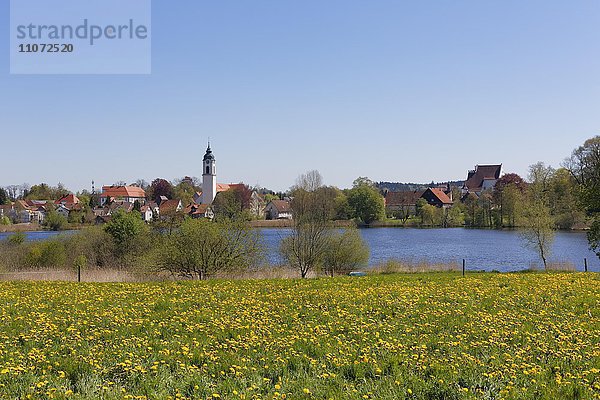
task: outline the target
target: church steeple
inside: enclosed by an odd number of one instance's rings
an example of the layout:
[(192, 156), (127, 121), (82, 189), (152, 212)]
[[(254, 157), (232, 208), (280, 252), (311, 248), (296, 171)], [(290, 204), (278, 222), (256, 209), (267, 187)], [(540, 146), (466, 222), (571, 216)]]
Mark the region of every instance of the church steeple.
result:
[(216, 161), (211, 149), (209, 140), (207, 149), (205, 154), (203, 158), (203, 171), (202, 178), (203, 176), (202, 193), (202, 204), (211, 204), (216, 196), (217, 181), (216, 183)]
[(210, 146), (210, 142), (209, 140), (208, 145), (206, 152), (204, 156), (203, 161), (212, 160), (214, 160), (215, 159)]

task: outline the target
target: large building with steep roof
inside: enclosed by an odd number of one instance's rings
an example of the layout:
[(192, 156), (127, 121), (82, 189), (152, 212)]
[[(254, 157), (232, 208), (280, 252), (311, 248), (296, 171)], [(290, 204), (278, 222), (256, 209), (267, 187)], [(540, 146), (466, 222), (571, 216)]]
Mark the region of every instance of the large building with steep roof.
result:
[(502, 176), (502, 164), (494, 164), (490, 165), (476, 165), (474, 170), (468, 171), (468, 175), (462, 189), (463, 195), (471, 193), (478, 195), (483, 191), (493, 189), (497, 181)]
[(144, 204), (146, 195), (144, 190), (142, 188), (134, 186), (116, 186), (103, 186), (101, 195), (100, 196), (100, 203), (103, 207), (106, 203), (110, 203), (111, 201), (118, 200), (131, 203), (135, 203), (136, 199), (140, 204)]

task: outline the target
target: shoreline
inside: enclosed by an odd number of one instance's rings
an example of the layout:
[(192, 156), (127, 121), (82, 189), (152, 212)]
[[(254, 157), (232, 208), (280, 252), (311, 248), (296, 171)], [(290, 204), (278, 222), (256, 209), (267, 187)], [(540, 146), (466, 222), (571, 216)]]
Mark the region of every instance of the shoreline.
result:
[[(520, 227), (515, 227), (511, 228), (507, 227), (498, 228), (484, 227), (454, 226), (450, 227), (432, 226), (404, 225), (382, 221), (369, 224), (358, 224), (351, 220), (341, 220), (337, 221), (332, 221), (332, 226), (336, 228), (342, 228), (354, 226), (359, 229), (397, 228), (402, 229), (415, 229), (420, 230), (443, 229), (463, 229), (501, 231), (518, 231), (524, 229)], [(44, 229), (38, 224), (33, 223), (29, 224), (0, 225), (0, 234), (4, 233), (33, 232), (56, 232), (77, 231), (97, 225), (75, 225), (60, 231), (55, 231)], [(293, 220), (253, 220), (248, 223), (253, 228), (264, 229), (293, 228)], [(562, 229), (556, 229), (557, 232), (585, 232), (589, 231), (589, 227), (582, 228)]]

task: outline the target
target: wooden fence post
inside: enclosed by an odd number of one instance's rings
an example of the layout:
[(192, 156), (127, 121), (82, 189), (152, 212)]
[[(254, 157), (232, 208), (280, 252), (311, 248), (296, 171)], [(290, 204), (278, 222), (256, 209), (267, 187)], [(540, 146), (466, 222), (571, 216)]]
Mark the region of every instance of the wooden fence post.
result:
[(584, 271), (587, 272), (588, 272), (588, 267), (587, 258), (584, 258)]
[(462, 276), (465, 276), (466, 261), (467, 260), (463, 259), (462, 266)]

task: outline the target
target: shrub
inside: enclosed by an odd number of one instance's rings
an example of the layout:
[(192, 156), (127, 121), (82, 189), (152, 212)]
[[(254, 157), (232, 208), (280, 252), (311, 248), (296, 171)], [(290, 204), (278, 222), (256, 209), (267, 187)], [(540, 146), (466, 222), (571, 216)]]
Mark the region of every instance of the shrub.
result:
[(367, 264), (369, 259), (369, 248), (362, 238), (357, 228), (346, 228), (343, 232), (337, 231), (334, 232), (327, 238), (324, 259), (325, 272), (332, 277), (336, 274), (347, 273)]
[(61, 267), (65, 265), (67, 257), (65, 247), (63, 243), (57, 240), (49, 240), (33, 244), (26, 257), (26, 262), (28, 266), (33, 267), (40, 268)]
[(26, 240), (26, 235), (22, 232), (17, 232), (11, 235), (6, 239), (9, 244), (14, 245), (18, 245), (23, 244)]
[(103, 267), (109, 267), (116, 266), (117, 262), (115, 251), (115, 247), (111, 236), (100, 227), (93, 226), (83, 229), (65, 239), (67, 250), (68, 259), (74, 264), (77, 257), (82, 256), (86, 258), (88, 264), (92, 266)]
[(158, 270), (168, 271), (175, 275), (201, 279), (205, 279), (220, 272), (245, 269), (257, 265), (262, 259), (264, 254), (259, 232), (249, 227), (245, 222), (236, 221), (211, 222), (207, 220), (186, 219), (180, 229), (167, 236), (161, 238), (151, 253), (149, 263), (154, 265)]

